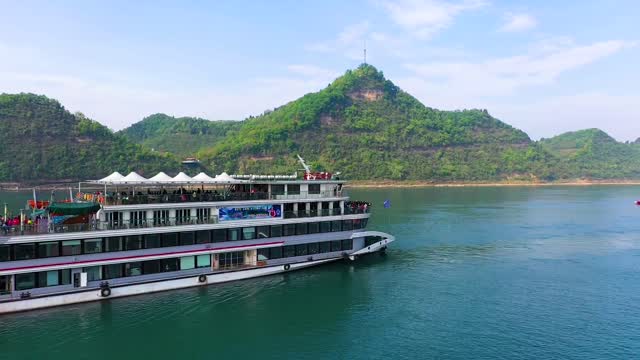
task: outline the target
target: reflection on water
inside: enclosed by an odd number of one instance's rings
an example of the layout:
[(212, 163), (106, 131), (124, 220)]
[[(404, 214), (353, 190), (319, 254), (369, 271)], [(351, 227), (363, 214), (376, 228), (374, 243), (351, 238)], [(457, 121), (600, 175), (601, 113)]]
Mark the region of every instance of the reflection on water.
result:
[[(399, 358), (495, 359), (504, 358), (629, 359), (640, 353), (640, 260), (640, 210), (631, 204), (640, 193), (639, 187), (512, 187), (506, 188), (452, 188), (352, 190), (352, 198), (368, 200), (375, 206), (370, 228), (393, 233), (397, 239), (385, 255), (373, 255), (352, 263), (343, 261), (315, 268), (251, 280), (10, 315), (0, 317), (0, 359), (29, 358), (65, 359), (76, 357), (98, 359), (129, 358), (242, 358), (279, 359), (346, 358), (350, 359)], [(391, 199), (392, 209), (381, 209), (385, 199)]]

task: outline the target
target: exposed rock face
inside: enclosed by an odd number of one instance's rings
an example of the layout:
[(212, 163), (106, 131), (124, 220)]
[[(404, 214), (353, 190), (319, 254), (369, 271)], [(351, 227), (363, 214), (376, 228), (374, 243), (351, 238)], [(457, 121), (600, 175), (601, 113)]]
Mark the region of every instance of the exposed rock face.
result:
[(358, 91), (352, 92), (348, 94), (347, 95), (353, 100), (376, 101), (380, 99), (384, 96), (384, 92), (381, 90), (376, 90), (378, 89), (370, 90), (364, 89)]

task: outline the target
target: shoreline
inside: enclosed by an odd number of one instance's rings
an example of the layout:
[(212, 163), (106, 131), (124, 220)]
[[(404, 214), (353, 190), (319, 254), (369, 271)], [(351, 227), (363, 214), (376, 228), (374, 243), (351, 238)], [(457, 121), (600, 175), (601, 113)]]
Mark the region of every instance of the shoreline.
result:
[(550, 182), (532, 182), (520, 181), (488, 182), (447, 182), (415, 181), (363, 181), (355, 180), (347, 183), (346, 187), (357, 188), (416, 188), (439, 187), (535, 187), (558, 186), (616, 186), (620, 185), (629, 186), (640, 186), (640, 180), (574, 180)]

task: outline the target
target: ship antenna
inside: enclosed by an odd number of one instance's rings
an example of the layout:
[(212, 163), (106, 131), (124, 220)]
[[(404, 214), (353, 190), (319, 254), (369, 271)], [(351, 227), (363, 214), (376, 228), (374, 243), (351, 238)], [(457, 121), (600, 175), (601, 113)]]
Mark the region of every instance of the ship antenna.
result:
[(367, 64), (366, 57), (366, 38), (364, 41), (364, 62), (365, 66)]

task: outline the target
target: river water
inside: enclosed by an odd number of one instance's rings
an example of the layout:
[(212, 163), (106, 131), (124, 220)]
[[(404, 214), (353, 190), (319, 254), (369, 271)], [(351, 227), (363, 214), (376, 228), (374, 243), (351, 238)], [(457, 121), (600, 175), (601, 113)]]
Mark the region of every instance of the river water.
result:
[[(550, 187), (448, 188), (351, 190), (352, 198), (371, 201), (375, 212), (368, 228), (393, 233), (397, 239), (385, 256), (375, 255), (354, 263), (342, 262), (285, 274), (237, 282), (16, 314), (0, 316), (0, 359), (226, 359), (230, 358), (293, 359), (631, 359), (640, 356), (640, 209), (632, 204), (640, 195), (640, 186), (595, 186), (591, 187)], [(24, 194), (1, 194), (12, 203), (24, 203)], [(382, 209), (382, 202), (391, 199), (391, 209)]]

